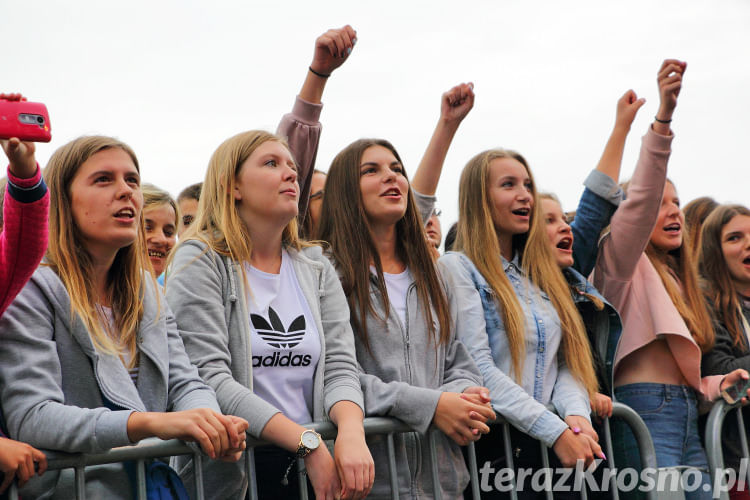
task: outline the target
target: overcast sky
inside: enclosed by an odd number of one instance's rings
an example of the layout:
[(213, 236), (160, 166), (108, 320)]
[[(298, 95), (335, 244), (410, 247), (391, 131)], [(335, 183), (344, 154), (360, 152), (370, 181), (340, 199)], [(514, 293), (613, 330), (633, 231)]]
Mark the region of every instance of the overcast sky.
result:
[(557, 191), (566, 210), (575, 208), (584, 177), (595, 166), (613, 124), (616, 99), (629, 87), (648, 100), (635, 121), (626, 149), (622, 177), (632, 174), (641, 138), (658, 107), (656, 72), (663, 58), (672, 57), (689, 62), (673, 125), (676, 134), (669, 170), (684, 203), (700, 195), (749, 204), (747, 149), (750, 137), (750, 0), (578, 1), (411, 1), (407, 0), (262, 2), (238, 1), (46, 1), (0, 0), (1, 91), (22, 91), (30, 100), (45, 102), (50, 112), (54, 141), (38, 148), (38, 160), (44, 165), (55, 148), (82, 134), (113, 135), (133, 146), (140, 160), (143, 179), (176, 194), (186, 185), (202, 180), (208, 159), (220, 142), (240, 131), (258, 128), (274, 130), (282, 114), (290, 110), (310, 62), (315, 38), (329, 28), (350, 24), (358, 31), (358, 43), (352, 56), (330, 79), (324, 97), (323, 130), (317, 166), (326, 171), (334, 155), (351, 141), (366, 136), (387, 138), (397, 147), (410, 174), (415, 170), (439, 115), (440, 94), (458, 82), (474, 81), (477, 102), (454, 139), (438, 192), (444, 226), (456, 220), (458, 176), (467, 159), (484, 149), (501, 146), (518, 150), (528, 159), (541, 189)]

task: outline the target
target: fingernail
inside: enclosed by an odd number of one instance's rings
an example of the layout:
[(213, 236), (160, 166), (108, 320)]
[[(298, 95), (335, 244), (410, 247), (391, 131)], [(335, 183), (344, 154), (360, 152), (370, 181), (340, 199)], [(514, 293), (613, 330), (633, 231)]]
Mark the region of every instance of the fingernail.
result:
[(601, 451), (600, 455), (602, 459), (607, 460), (607, 459), (604, 453), (602, 452)]
[(352, 41), (352, 43), (353, 45), (357, 43), (357, 38), (353, 38)]
[(574, 433), (575, 434), (580, 434), (581, 430), (579, 427), (573, 427), (572, 430)]
[(351, 54), (352, 50), (352, 48), (350, 47), (348, 48), (347, 49), (347, 55)]

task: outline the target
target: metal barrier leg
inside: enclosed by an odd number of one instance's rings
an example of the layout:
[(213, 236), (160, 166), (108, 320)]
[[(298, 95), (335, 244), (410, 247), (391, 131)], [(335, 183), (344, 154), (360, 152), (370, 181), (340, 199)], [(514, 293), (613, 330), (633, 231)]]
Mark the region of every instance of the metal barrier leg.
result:
[(478, 476), (478, 471), (476, 455), (475, 446), (474, 442), (469, 442), (467, 451), (469, 460), (469, 467), (470, 479), (472, 491), (472, 500), (480, 500), (480, 490)]
[(300, 500), (308, 500), (307, 481), (306, 475), (306, 471), (304, 459), (299, 458), (301, 459), (297, 459), (298, 473), (299, 488)]
[(257, 483), (257, 479), (255, 467), (254, 453), (254, 449), (248, 449), (245, 454), (246, 456), (246, 463), (248, 482), (248, 492), (249, 500), (258, 500)]
[[(737, 425), (739, 430), (742, 453), (744, 458), (750, 459), (750, 452), (748, 445), (747, 432), (744, 423), (743, 413), (744, 409), (740, 405), (736, 411)], [(746, 488), (750, 483), (750, 468), (746, 472), (745, 483), (740, 485)], [(742, 480), (737, 476), (737, 482)]]
[(82, 466), (78, 467), (75, 467), (75, 480), (76, 500), (85, 500), (86, 496), (85, 483), (85, 468)]
[(194, 463), (194, 471), (196, 490), (196, 500), (204, 500), (204, 490), (203, 471), (202, 462), (203, 458), (200, 453), (195, 453), (193, 457)]
[(394, 435), (393, 433), (388, 433), (386, 437), (388, 460), (388, 468), (392, 500), (399, 500), (398, 477), (397, 478), (398, 473), (396, 465)]
[[(604, 418), (603, 421), (604, 434), (606, 454), (608, 458), (606, 465), (609, 469), (616, 469), (615, 456), (613, 447), (611, 431), (609, 418)], [(610, 474), (609, 491), (611, 494), (612, 500), (619, 500), (619, 493), (617, 486), (616, 475)]]
[[(548, 450), (545, 444), (541, 442), (539, 442), (541, 453), (542, 461), (542, 465), (545, 470), (550, 471), (550, 466), (549, 459)], [(549, 484), (549, 488), (546, 488), (545, 495), (548, 500), (553, 500), (554, 498), (552, 491), (551, 492), (553, 484)], [(552, 479), (550, 476), (550, 483)]]
[[(724, 417), (731, 408), (727, 405), (720, 402), (714, 405), (710, 412), (706, 425), (706, 449), (709, 466), (710, 471), (725, 470), (721, 444), (721, 437)], [(719, 480), (723, 483), (719, 485), (714, 485), (715, 488), (719, 487), (721, 490), (719, 499), (724, 500), (729, 500), (724, 475), (722, 474)]]
[(8, 496), (9, 500), (19, 500), (18, 488), (14, 480), (11, 484), (8, 491)]
[(437, 431), (434, 430), (429, 432), (428, 437), (429, 441), (428, 445), (430, 457), (430, 463), (432, 474), (433, 491), (435, 500), (442, 500), (442, 492), (439, 479), (439, 474), (437, 460), (436, 433)]
[(136, 460), (136, 478), (137, 496), (138, 500), (146, 500), (147, 496), (146, 488), (145, 465), (145, 460)]
[[(507, 422), (502, 425), (503, 438), (504, 440), (504, 448), (506, 463), (511, 470), (515, 470), (513, 458), (512, 447), (510, 436), (510, 426)], [(513, 488), (510, 492), (511, 496), (511, 500), (518, 500), (516, 477), (513, 473), (512, 480), (512, 484)]]

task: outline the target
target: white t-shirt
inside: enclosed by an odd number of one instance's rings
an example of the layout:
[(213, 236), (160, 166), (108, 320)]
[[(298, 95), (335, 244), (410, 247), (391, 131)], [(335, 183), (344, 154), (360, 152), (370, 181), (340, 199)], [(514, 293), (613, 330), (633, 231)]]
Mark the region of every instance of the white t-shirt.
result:
[(308, 304), (301, 289), (289, 255), (283, 250), (280, 274), (266, 273), (246, 264), (246, 268), (250, 291), (248, 299), (248, 308), (250, 316), (253, 386), (256, 394), (282, 411), (285, 416), (298, 423), (312, 422), (313, 378), (321, 350), (319, 334)]
[(404, 327), (406, 326), (407, 293), (412, 281), (412, 277), (407, 267), (402, 273), (394, 274), (384, 272), (383, 274), (391, 308), (396, 312)]

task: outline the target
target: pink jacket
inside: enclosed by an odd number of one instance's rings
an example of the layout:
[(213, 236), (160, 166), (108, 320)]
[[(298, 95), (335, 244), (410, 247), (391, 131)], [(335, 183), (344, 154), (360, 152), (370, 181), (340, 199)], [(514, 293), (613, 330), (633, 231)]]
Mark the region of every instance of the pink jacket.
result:
[(3, 218), (3, 228), (0, 237), (0, 316), (2, 314), (31, 276), (41, 260), (47, 248), (48, 238), (48, 220), (49, 194), (46, 186), (41, 177), (41, 172), (38, 167), (34, 178), (22, 179), (13, 176), (8, 169), (8, 187), (4, 195)]
[(303, 220), (308, 206), (311, 186), (311, 181), (314, 169), (322, 127), (319, 119), (323, 104), (310, 103), (297, 96), (291, 113), (285, 114), (282, 118), (277, 130), (277, 134), (286, 138), (292, 152), (298, 164), (300, 192), (299, 205), (299, 220)]
[(705, 399), (712, 400), (719, 396), (722, 376), (701, 377), (701, 350), (692, 337), (684, 321), (673, 304), (654, 267), (644, 253), (657, 219), (666, 180), (666, 171), (673, 136), (662, 136), (650, 129), (643, 138), (640, 156), (625, 198), (611, 220), (611, 232), (600, 242), (599, 255), (594, 274), (594, 285), (619, 312), (623, 323), (623, 331), (614, 362), (613, 374), (623, 358), (658, 338), (665, 338), (683, 376), (694, 389), (702, 394)]

